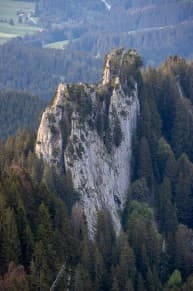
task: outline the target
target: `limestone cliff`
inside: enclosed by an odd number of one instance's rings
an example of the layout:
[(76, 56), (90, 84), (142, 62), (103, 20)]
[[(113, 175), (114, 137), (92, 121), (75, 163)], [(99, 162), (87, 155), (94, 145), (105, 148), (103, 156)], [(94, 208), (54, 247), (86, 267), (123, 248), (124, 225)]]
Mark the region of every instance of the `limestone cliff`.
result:
[(103, 208), (107, 208), (111, 214), (116, 232), (118, 233), (120, 229), (120, 212), (125, 202), (130, 182), (130, 168), (132, 151), (131, 147), (132, 141), (132, 136), (135, 131), (137, 118), (139, 111), (138, 86), (135, 79), (139, 64), (139, 57), (135, 51), (124, 52), (121, 48), (111, 52), (106, 58), (102, 84), (92, 86), (85, 84), (70, 85), (62, 84), (59, 85), (51, 105), (47, 108), (43, 114), (37, 137), (36, 150), (37, 155), (56, 168), (63, 173), (67, 171), (71, 173), (74, 188), (80, 195), (80, 203), (84, 211), (87, 222), (90, 235), (93, 237), (95, 226), (97, 211)]

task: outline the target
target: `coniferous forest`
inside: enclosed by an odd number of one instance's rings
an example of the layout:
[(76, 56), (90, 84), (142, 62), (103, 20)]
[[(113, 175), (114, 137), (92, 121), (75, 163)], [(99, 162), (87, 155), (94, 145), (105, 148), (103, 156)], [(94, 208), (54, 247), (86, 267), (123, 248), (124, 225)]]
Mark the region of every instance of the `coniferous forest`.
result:
[(0, 138), (4, 140), (11, 136), (16, 134), (18, 130), (22, 128), (26, 128), (37, 129), (39, 124), (40, 114), (46, 105), (45, 101), (32, 94), (20, 91), (16, 91), (0, 90), (0, 125), (1, 123), (0, 130)]
[(25, 45), (22, 40), (15, 39), (5, 44), (0, 46), (0, 88), (4, 90), (8, 88), (14, 90), (21, 90), (35, 94), (46, 100), (50, 100), (57, 85), (60, 81), (69, 82), (95, 82), (99, 78), (102, 66), (102, 59), (94, 57), (85, 52), (78, 52), (62, 50), (44, 49), (30, 45)]
[[(193, 137), (193, 63), (186, 61), (178, 56), (170, 57), (158, 68), (135, 69), (138, 77), (140, 106), (140, 113), (137, 126), (137, 131), (133, 138), (132, 181), (122, 215), (122, 232), (116, 237), (109, 212), (104, 208), (98, 215), (94, 240), (89, 238), (83, 211), (76, 205), (80, 195), (74, 191), (72, 181), (68, 171), (63, 177), (47, 164), (37, 157), (35, 153), (36, 130), (22, 129), (14, 136), (9, 136), (9, 130), (3, 133), (0, 145), (0, 290), (26, 291), (31, 290), (59, 290), (87, 291), (96, 290), (121, 291), (125, 290), (148, 291), (154, 290), (189, 291), (193, 290)], [(18, 127), (22, 128), (23, 120), (18, 112)], [(37, 127), (36, 123), (29, 123), (29, 127)], [(50, 289), (56, 279), (56, 287)], [(33, 118), (38, 119), (37, 114)]]

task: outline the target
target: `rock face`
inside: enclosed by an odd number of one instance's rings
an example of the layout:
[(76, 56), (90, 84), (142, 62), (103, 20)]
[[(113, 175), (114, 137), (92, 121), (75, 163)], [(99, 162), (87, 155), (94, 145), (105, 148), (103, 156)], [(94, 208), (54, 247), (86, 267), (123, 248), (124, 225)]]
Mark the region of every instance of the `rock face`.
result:
[(138, 86), (130, 70), (137, 66), (138, 55), (133, 51), (125, 52), (121, 49), (111, 52), (106, 58), (102, 84), (94, 86), (90, 86), (85, 84), (71, 85), (59, 85), (52, 103), (43, 114), (37, 137), (36, 150), (36, 154), (41, 157), (48, 163), (64, 173), (67, 171), (71, 173), (74, 188), (80, 195), (80, 203), (86, 218), (89, 231), (91, 238), (94, 235), (97, 211), (103, 208), (107, 208), (111, 213), (116, 233), (120, 232), (120, 212), (125, 202), (130, 182), (130, 168), (132, 152), (132, 136), (135, 131), (137, 118), (139, 111)]

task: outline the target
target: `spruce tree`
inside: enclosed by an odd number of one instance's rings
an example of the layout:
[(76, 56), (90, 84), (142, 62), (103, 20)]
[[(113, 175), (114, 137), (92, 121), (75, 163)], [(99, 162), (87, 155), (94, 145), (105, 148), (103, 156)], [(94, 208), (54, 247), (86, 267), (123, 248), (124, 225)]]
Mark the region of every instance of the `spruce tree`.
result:
[(192, 228), (193, 224), (192, 220), (193, 206), (193, 195), (192, 191), (193, 187), (193, 167), (187, 156), (188, 155), (183, 154), (179, 159), (178, 162), (177, 175), (175, 191), (175, 201), (177, 209), (177, 214), (179, 221), (180, 222)]
[(16, 222), (15, 214), (13, 209), (7, 208), (5, 211), (2, 228), (3, 232), (2, 253), (3, 258), (7, 265), (12, 261), (19, 264), (21, 257), (20, 240), (18, 234), (18, 230)]
[(148, 186), (152, 186), (153, 180), (153, 172), (151, 155), (148, 142), (146, 138), (147, 137), (142, 137), (140, 141), (139, 151), (139, 155), (138, 162), (139, 160), (138, 171), (138, 177), (141, 178), (145, 178), (148, 184)]
[(163, 233), (167, 236), (169, 234), (174, 234), (176, 230), (177, 225), (177, 221), (176, 210), (173, 204), (172, 203), (172, 193), (171, 184), (169, 178), (165, 177), (164, 178), (163, 182), (160, 187), (158, 197), (159, 195), (158, 202), (158, 220), (160, 223), (160, 228)]

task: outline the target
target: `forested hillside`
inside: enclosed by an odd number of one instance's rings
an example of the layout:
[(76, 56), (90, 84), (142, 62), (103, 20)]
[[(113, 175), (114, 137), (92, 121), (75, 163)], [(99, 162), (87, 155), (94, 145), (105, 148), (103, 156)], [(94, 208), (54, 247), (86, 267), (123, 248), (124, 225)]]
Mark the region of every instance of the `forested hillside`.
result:
[[(119, 236), (115, 235), (110, 215), (105, 209), (99, 213), (94, 241), (89, 239), (83, 214), (75, 202), (79, 199), (79, 195), (73, 191), (70, 173), (61, 176), (36, 157), (34, 151), (35, 133), (20, 132), (15, 138), (11, 137), (5, 142), (0, 143), (1, 152), (0, 163), (1, 167), (0, 180), (0, 257), (1, 261), (0, 272), (0, 290), (49, 290), (59, 270), (63, 267), (63, 271), (56, 290), (110, 290), (114, 291), (131, 290), (141, 291), (146, 290), (177, 290), (191, 291), (193, 284), (193, 252), (192, 248), (193, 232), (192, 218), (193, 214), (193, 127), (193, 83), (192, 79), (193, 65), (176, 56), (168, 58), (160, 68), (154, 68), (142, 69), (141, 73), (137, 72), (140, 95), (140, 113), (136, 135), (133, 140), (132, 183), (128, 193), (128, 198), (122, 216), (122, 231)], [(101, 99), (109, 96), (100, 95)], [(81, 98), (81, 104), (85, 104)]]
[(46, 42), (55, 42), (61, 40), (66, 40), (65, 48), (77, 51), (86, 51), (94, 55), (103, 55), (112, 48), (116, 47), (135, 48), (142, 54), (147, 63), (156, 64), (160, 63), (169, 54), (179, 54), (185, 57), (192, 57), (192, 46), (193, 36), (192, 32), (193, 22), (193, 1), (176, 0), (170, 1), (132, 1), (124, 0), (120, 1), (114, 0), (102, 1), (98, 0), (90, 1), (85, 0), (79, 1), (54, 1), (39, 1), (39, 6), (40, 20), (45, 30), (42, 35)]
[(57, 84), (62, 80), (66, 82), (84, 82), (91, 83), (99, 80), (103, 58), (106, 52), (116, 47), (133, 48), (137, 50), (143, 56), (144, 64), (155, 66), (161, 63), (170, 54), (174, 55), (178, 54), (188, 59), (192, 59), (193, 35), (193, 2), (184, 0), (179, 1), (175, 0), (169, 1), (147, 1), (111, 0), (103, 1), (99, 0), (89, 1), (85, 0), (77, 1), (73, 0), (69, 1), (64, 0), (56, 1), (51, 0), (47, 1), (36, 1), (36, 8), (33, 12), (33, 17), (35, 17), (37, 32), (33, 34), (26, 34), (22, 39), (18, 37), (6, 44), (0, 46), (0, 89), (18, 89), (37, 94), (42, 98), (50, 99)]
[(5, 91), (1, 90), (0, 93), (0, 139), (5, 139), (12, 135), (16, 134), (18, 130), (23, 129), (37, 129), (39, 122), (40, 114), (44, 109), (46, 105), (46, 102), (33, 95), (19, 91)]
[(11, 89), (24, 90), (24, 91), (36, 94), (45, 99), (50, 100), (57, 85), (60, 81), (69, 82), (78, 82), (82, 81), (87, 82), (95, 82), (99, 76), (101, 65), (101, 60), (93, 57), (85, 53), (75, 53), (70, 51), (42, 49), (23, 45), (22, 41), (18, 40), (7, 43), (7, 44), (0, 46), (0, 89)]

